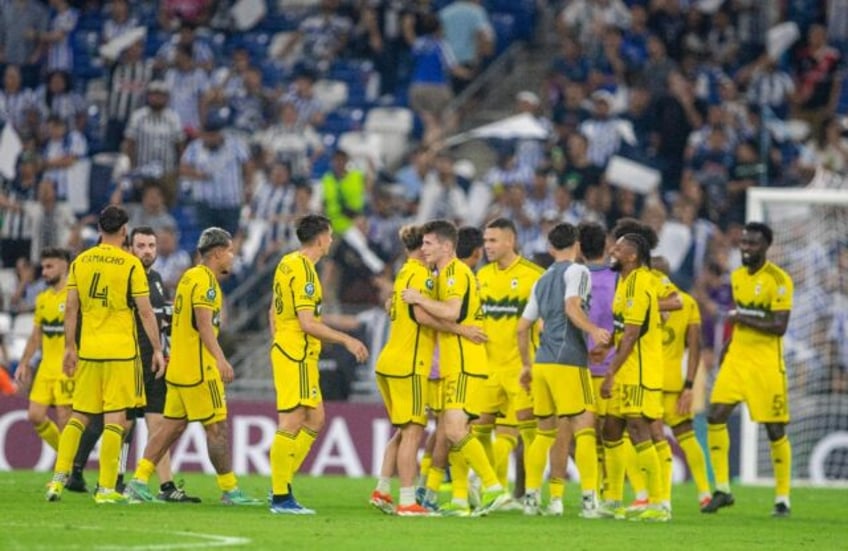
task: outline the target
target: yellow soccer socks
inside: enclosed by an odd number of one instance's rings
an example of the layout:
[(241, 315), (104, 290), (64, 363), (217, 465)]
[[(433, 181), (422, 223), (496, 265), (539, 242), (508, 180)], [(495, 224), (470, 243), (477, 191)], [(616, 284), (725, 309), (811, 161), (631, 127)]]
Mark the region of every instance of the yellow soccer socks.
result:
[(708, 442), (710, 458), (715, 478), (716, 486), (716, 490), (730, 494), (729, 461), (729, 457), (730, 439), (726, 424), (708, 424)]
[(535, 437), (526, 454), (525, 472), (525, 490), (527, 493), (534, 492), (538, 492), (541, 488), (544, 471), (548, 461), (548, 456), (550, 449), (555, 441), (557, 432), (556, 429), (544, 430), (540, 429), (536, 431)]
[(645, 479), (647, 487), (649, 502), (652, 504), (659, 504), (662, 500), (662, 490), (661, 471), (660, 464), (656, 448), (652, 440), (647, 440), (635, 445), (635, 447), (639, 467), (645, 474)]
[(791, 446), (787, 436), (785, 435), (779, 439), (770, 443), (775, 482), (775, 490), (777, 501), (781, 500), (788, 505), (789, 501), (792, 457), (791, 456)]
[(124, 431), (123, 426), (116, 424), (105, 424), (102, 436), (99, 459), (100, 463), (99, 474), (99, 486), (103, 489), (114, 489), (119, 467), (120, 457)]
[(270, 456), (270, 460), (272, 491), (273, 495), (285, 495), (289, 493), (288, 487), (291, 481), (293, 475), (296, 458), (297, 440), (297, 436), (288, 432), (278, 430), (271, 445)]
[(85, 428), (81, 421), (75, 418), (71, 418), (68, 422), (63, 430), (59, 439), (57, 450), (57, 457), (54, 469), (56, 473), (65, 474), (70, 473), (75, 455)]
[(506, 433), (497, 433), (493, 446), (493, 450), (495, 459), (494, 467), (500, 484), (505, 488), (508, 486), (508, 469), (510, 456), (517, 445), (517, 439), (514, 435)]
[(710, 489), (707, 474), (706, 461), (703, 449), (697, 439), (694, 432), (690, 430), (681, 434), (676, 437), (679, 446), (684, 453), (691, 475), (697, 489), (700, 499), (710, 496)]
[(35, 430), (39, 437), (55, 450), (58, 450), (60, 435), (57, 425), (51, 419), (45, 419), (43, 422), (35, 426)]
[(595, 493), (598, 485), (598, 466), (596, 440), (596, 432), (594, 428), (587, 428), (576, 432), (574, 436), (575, 442), (575, 460), (580, 476), (581, 489), (584, 495), (588, 493)]

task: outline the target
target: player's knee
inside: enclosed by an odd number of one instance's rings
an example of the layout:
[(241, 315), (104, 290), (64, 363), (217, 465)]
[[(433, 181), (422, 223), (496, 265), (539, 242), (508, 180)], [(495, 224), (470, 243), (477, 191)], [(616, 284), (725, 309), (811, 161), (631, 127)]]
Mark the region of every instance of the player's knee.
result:
[(47, 417), (45, 412), (38, 410), (34, 410), (30, 409), (27, 413), (27, 417), (28, 421), (34, 425), (39, 425), (45, 421)]
[(672, 427), (672, 431), (675, 436), (680, 436), (678, 435), (684, 434), (693, 430), (693, 426), (691, 421), (685, 421)]
[(779, 423), (767, 423), (765, 427), (769, 440), (773, 442), (779, 440), (785, 436), (785, 424)]

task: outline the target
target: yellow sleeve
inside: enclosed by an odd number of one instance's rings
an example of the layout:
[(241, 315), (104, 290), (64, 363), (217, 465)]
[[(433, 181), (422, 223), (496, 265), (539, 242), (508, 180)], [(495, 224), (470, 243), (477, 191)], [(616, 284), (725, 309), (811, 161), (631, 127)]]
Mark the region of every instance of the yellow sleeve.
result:
[(624, 323), (632, 325), (642, 325), (645, 321), (651, 304), (649, 291), (648, 287), (651, 283), (649, 279), (641, 277), (637, 274), (632, 286), (627, 290), (623, 312)]
[(149, 285), (142, 263), (138, 259), (134, 258), (134, 262), (131, 268), (130, 283), (131, 287), (130, 291), (130, 295), (134, 297), (141, 296), (150, 296)]
[(75, 275), (76, 261), (71, 263), (68, 276), (66, 283), (66, 287), (70, 289), (76, 289), (77, 287), (76, 277)]
[(794, 284), (789, 276), (785, 275), (782, 281), (775, 281), (775, 289), (771, 305), (771, 311), (789, 311), (792, 307)]
[(312, 310), (316, 309), (318, 296), (315, 279), (316, 275), (314, 271), (310, 269), (302, 263), (299, 263), (294, 266), (292, 279), (290, 283), (292, 292), (294, 297), (294, 306), (296, 311), (305, 310)]
[(197, 281), (197, 278), (192, 277), (191, 303), (193, 308), (202, 308), (214, 310), (218, 307), (219, 295), (217, 287), (214, 283)]
[(683, 295), (687, 298), (683, 300), (685, 300), (689, 309), (688, 320), (688, 325), (701, 325), (701, 318), (699, 306), (697, 302), (694, 298), (689, 295)]

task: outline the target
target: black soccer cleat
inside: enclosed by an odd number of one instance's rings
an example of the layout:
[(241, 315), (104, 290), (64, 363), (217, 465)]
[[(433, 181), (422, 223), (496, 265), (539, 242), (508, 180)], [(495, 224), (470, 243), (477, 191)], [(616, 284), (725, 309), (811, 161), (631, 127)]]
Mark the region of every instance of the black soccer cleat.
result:
[(776, 503), (772, 512), (772, 517), (777, 518), (785, 518), (790, 516), (790, 507), (786, 503), (782, 502)]
[(88, 491), (85, 481), (81, 474), (76, 473), (72, 473), (66, 481), (64, 486), (66, 490), (73, 492), (83, 493), (87, 493)]
[(709, 514), (716, 513), (720, 508), (732, 506), (735, 502), (733, 495), (730, 493), (719, 491), (715, 491), (709, 503), (702, 507), (700, 510), (703, 513)]
[(201, 499), (197, 497), (187, 495), (184, 490), (182, 483), (176, 485), (172, 483), (166, 483), (156, 497), (156, 500), (164, 502), (175, 503), (200, 503)]

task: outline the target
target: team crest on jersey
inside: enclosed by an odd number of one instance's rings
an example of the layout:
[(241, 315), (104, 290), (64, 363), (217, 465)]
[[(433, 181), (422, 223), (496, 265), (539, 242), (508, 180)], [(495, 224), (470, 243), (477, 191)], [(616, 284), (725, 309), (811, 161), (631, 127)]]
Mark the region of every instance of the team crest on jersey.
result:
[(206, 296), (207, 300), (212, 301), (216, 299), (217, 293), (215, 289), (211, 288), (207, 290)]
[(425, 287), (429, 290), (433, 290), (434, 286), (434, 283), (432, 279), (430, 278), (428, 278), (425, 282)]
[(314, 398), (312, 399), (317, 398), (318, 392), (318, 390), (316, 386), (312, 386), (311, 391), (311, 397)]
[(305, 285), (304, 290), (305, 294), (309, 297), (313, 296), (315, 292), (315, 287), (313, 283), (308, 281)]
[(754, 295), (758, 295), (761, 293), (762, 289), (762, 284), (758, 282), (754, 289)]
[(447, 285), (449, 286), (453, 286), (455, 282), (455, 279), (453, 278), (448, 278), (447, 281)]
[(518, 287), (518, 283), (519, 283), (517, 278), (513, 278), (510, 284), (512, 289), (516, 289)]
[(777, 295), (779, 296), (783, 296), (786, 294), (787, 290), (785, 286), (779, 286), (777, 289)]
[(58, 306), (59, 313), (60, 312), (64, 312), (65, 310), (65, 303), (60, 303)]
[(628, 299), (626, 302), (626, 308), (628, 308), (628, 309), (632, 308), (634, 304), (634, 300), (632, 299)]

